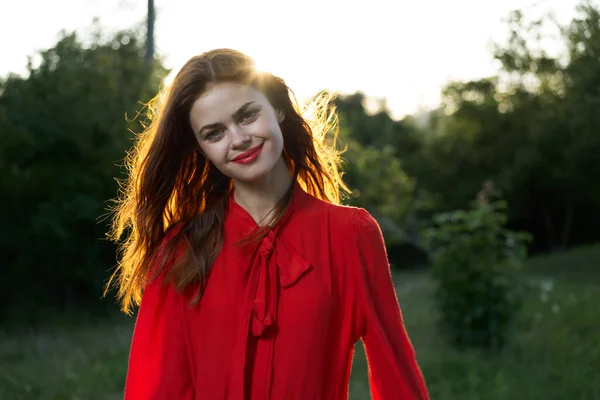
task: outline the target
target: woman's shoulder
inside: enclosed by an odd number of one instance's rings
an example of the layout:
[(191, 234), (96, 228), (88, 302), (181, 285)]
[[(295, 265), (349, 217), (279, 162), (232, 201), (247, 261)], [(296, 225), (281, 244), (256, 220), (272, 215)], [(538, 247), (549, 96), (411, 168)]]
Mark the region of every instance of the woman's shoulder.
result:
[(376, 228), (380, 229), (374, 217), (365, 209), (360, 207), (343, 204), (336, 204), (324, 201), (311, 196), (308, 207), (306, 207), (306, 212), (303, 218), (311, 219), (311, 217), (320, 221), (327, 221), (329, 226), (336, 228), (349, 234), (359, 232)]

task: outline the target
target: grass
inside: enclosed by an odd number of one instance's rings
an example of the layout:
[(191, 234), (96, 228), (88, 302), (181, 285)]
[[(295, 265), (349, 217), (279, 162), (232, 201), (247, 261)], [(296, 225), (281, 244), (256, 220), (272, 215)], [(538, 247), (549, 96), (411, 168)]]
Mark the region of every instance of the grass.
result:
[[(457, 400), (509, 400), (530, 399), (558, 400), (568, 399), (587, 400), (600, 399), (600, 269), (600, 246), (578, 249), (562, 254), (534, 258), (529, 261), (529, 273), (525, 276), (531, 288), (519, 317), (514, 341), (500, 354), (488, 355), (473, 351), (458, 351), (447, 345), (435, 331), (435, 314), (431, 300), (433, 285), (425, 272), (397, 273), (398, 293), (407, 328), (425, 376), (432, 399)], [(121, 399), (133, 320), (123, 315), (110, 321), (60, 324), (33, 332), (0, 332), (0, 400), (30, 400)], [(359, 344), (356, 353), (350, 387), (351, 400), (369, 399), (364, 352)]]
[(19, 335), (2, 333), (0, 337), (0, 400), (48, 400), (52, 399), (63, 400), (122, 399), (124, 378), (133, 324), (131, 318), (121, 317), (98, 324), (87, 323), (83, 326), (68, 324), (46, 328), (38, 332), (23, 333)]

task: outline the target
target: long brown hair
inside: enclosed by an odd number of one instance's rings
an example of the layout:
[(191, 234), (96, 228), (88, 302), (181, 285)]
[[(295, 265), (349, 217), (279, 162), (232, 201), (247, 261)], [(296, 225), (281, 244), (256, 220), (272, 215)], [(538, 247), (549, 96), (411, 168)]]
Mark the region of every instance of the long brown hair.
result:
[[(222, 228), (227, 201), (232, 187), (232, 181), (220, 172), (202, 154), (189, 122), (189, 114), (193, 104), (209, 85), (221, 82), (234, 82), (252, 86), (264, 93), (274, 107), (284, 112), (285, 118), (281, 126), (284, 142), (283, 157), (296, 183), (313, 196), (332, 203), (340, 203), (340, 189), (347, 191), (339, 173), (340, 151), (336, 149), (337, 118), (329, 95), (320, 95), (304, 110), (300, 109), (291, 92), (283, 80), (269, 73), (256, 71), (252, 58), (232, 49), (216, 49), (192, 58), (182, 67), (169, 86), (165, 86), (147, 106), (150, 123), (138, 137), (134, 146), (125, 160), (129, 173), (112, 210), (112, 225), (107, 237), (120, 244), (119, 262), (106, 287), (106, 293), (115, 279), (122, 310), (128, 314), (140, 302), (143, 289), (149, 279), (157, 278), (167, 261), (172, 264), (168, 269), (165, 279), (172, 282), (177, 291), (181, 291), (192, 283), (198, 283), (200, 289), (194, 301), (198, 300), (209, 269), (219, 253), (222, 243)], [(293, 185), (274, 212), (275, 221), (283, 215), (293, 189)], [(183, 243), (187, 246), (182, 256), (174, 260), (175, 249)]]

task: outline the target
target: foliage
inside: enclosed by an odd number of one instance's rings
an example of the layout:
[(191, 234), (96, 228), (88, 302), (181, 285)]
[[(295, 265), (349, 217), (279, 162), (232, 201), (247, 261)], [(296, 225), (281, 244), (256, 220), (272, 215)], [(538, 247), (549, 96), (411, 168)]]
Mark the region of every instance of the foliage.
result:
[(414, 183), (401, 168), (400, 161), (393, 156), (393, 147), (384, 147), (381, 151), (371, 147), (365, 147), (354, 141), (349, 141), (349, 148), (344, 157), (346, 162), (345, 175), (345, 181), (352, 190), (348, 204), (369, 209), (374, 216), (378, 219), (388, 243), (402, 240), (404, 235), (401, 230), (400, 225), (407, 216), (413, 204), (414, 192)]
[[(597, 156), (600, 152), (600, 114), (596, 112), (600, 105), (599, 87), (600, 83), (600, 14), (598, 9), (589, 3), (581, 3), (577, 17), (567, 25), (560, 26), (547, 14), (533, 21), (520, 11), (513, 12), (507, 21), (508, 41), (495, 46), (492, 54), (501, 67), (497, 75), (472, 81), (450, 83), (443, 90), (441, 108), (430, 112), (427, 118), (412, 116), (399, 121), (392, 120), (383, 103), (373, 113), (366, 108), (367, 98), (361, 93), (340, 97), (336, 101), (347, 136), (369, 151), (378, 151), (384, 160), (397, 159), (403, 173), (411, 182), (413, 202), (402, 200), (398, 206), (405, 217), (391, 216), (397, 231), (410, 232), (411, 243), (418, 245), (420, 241), (416, 233), (432, 213), (464, 208), (475, 191), (487, 180), (494, 180), (512, 206), (507, 215), (510, 228), (529, 230), (536, 238), (533, 251), (562, 250), (571, 245), (600, 240), (597, 224), (600, 219), (600, 188), (595, 183), (600, 172)], [(551, 53), (544, 48), (549, 38), (547, 32), (556, 32), (558, 44), (563, 46), (564, 52)], [(378, 180), (371, 183), (386, 198), (390, 197)], [(347, 176), (355, 181), (350, 175), (365, 172), (356, 167)], [(349, 164), (354, 163), (353, 155), (348, 155)]]
[[(600, 171), (597, 155), (600, 151), (600, 119), (596, 110), (600, 107), (599, 85), (600, 69), (600, 26), (598, 9), (588, 3), (579, 7), (579, 15), (568, 26), (558, 26), (549, 15), (532, 21), (519, 11), (514, 12), (508, 20), (508, 43), (495, 45), (494, 56), (502, 67), (496, 76), (468, 82), (453, 82), (443, 90), (441, 108), (432, 113), (429, 138), (419, 155), (421, 161), (404, 164), (407, 174), (416, 179), (418, 186), (439, 196), (440, 211), (463, 208), (482, 182), (489, 179), (496, 181), (512, 206), (508, 213), (509, 224), (516, 229), (525, 229), (536, 236), (535, 250), (560, 250), (574, 244), (598, 240), (600, 233), (596, 228), (600, 215), (600, 196), (596, 181)], [(558, 45), (564, 44), (564, 53), (551, 54), (544, 50), (547, 32), (555, 30), (558, 34)]]
[[(3, 177), (0, 181), (0, 191), (5, 211), (2, 216), (0, 257), (7, 279), (0, 280), (0, 319), (8, 317), (8, 313), (33, 320), (46, 309), (61, 311), (78, 305), (84, 307), (98, 305), (107, 268), (115, 263), (114, 248), (102, 240), (107, 226), (96, 221), (107, 209), (106, 201), (115, 196), (118, 187), (114, 179), (121, 173), (117, 164), (124, 156), (132, 135), (127, 131), (135, 126), (126, 120), (126, 115), (135, 116), (141, 100), (147, 99), (157, 88), (158, 81), (144, 67), (144, 45), (134, 32), (120, 32), (105, 40), (98, 33), (87, 46), (74, 34), (65, 34), (54, 47), (39, 53), (39, 64), (30, 59), (28, 78), (12, 75), (0, 82), (0, 168)], [(159, 64), (154, 72), (161, 72)]]
[(370, 116), (364, 105), (365, 99), (361, 93), (348, 96), (339, 96), (335, 101), (339, 114), (341, 126), (340, 135), (347, 150), (343, 153), (344, 165), (344, 179), (352, 191), (348, 204), (368, 209), (377, 219), (382, 228), (388, 247), (408, 243), (420, 248), (420, 241), (416, 233), (421, 227), (420, 214), (434, 208), (434, 199), (430, 194), (420, 189), (415, 179), (405, 172), (404, 164), (413, 161), (406, 151), (420, 148), (422, 139), (412, 125), (406, 122), (393, 121), (385, 110)]
[(461, 210), (439, 214), (434, 217), (434, 225), (426, 230), (423, 236), (425, 242), (430, 251), (432, 276), (437, 285), (435, 296), (440, 313), (442, 329), (458, 347), (466, 346), (481, 347), (487, 349), (500, 349), (505, 345), (511, 332), (514, 320), (519, 308), (522, 291), (519, 274), (522, 263), (526, 256), (526, 241), (530, 239), (528, 233), (514, 232), (506, 228), (505, 203), (500, 201), (489, 204), (480, 204), (471, 210), (465, 211)]

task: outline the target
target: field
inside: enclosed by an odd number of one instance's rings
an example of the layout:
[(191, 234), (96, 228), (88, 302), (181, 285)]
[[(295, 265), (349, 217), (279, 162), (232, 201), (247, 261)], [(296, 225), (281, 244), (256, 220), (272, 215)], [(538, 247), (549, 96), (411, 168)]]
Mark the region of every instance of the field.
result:
[[(566, 253), (533, 258), (528, 263), (527, 274), (523, 277), (530, 287), (524, 308), (519, 316), (518, 327), (514, 341), (502, 354), (486, 355), (474, 351), (460, 352), (448, 346), (437, 334), (431, 299), (433, 284), (425, 272), (399, 273), (395, 275), (397, 290), (409, 334), (413, 342), (431, 394), (432, 399), (455, 400), (526, 400), (585, 400), (600, 399), (600, 246), (577, 249)], [(38, 330), (3, 330), (0, 334), (0, 400), (70, 400), (121, 399), (133, 320), (123, 315), (107, 320), (93, 322), (87, 319), (54, 324)], [(357, 347), (350, 387), (351, 400), (369, 399), (364, 356), (360, 343)]]

